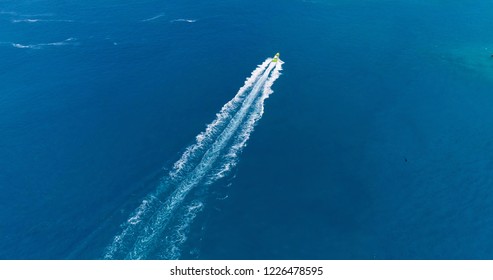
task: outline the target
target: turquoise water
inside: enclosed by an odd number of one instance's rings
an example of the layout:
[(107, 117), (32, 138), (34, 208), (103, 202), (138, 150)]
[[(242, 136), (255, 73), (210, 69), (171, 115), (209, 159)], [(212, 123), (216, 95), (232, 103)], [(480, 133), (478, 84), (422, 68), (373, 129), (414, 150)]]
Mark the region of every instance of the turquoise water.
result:
[[(492, 259), (493, 253), (492, 138), (493, 39), (492, 3), (453, 1), (211, 1), (103, 1), (4, 1), (0, 2), (0, 154), (0, 259), (23, 259), (180, 258), (191, 259)], [(196, 138), (240, 89), (253, 70), (278, 51), (284, 63), (278, 79), (271, 86), (273, 93), (263, 100), (270, 72), (261, 67), (259, 77), (267, 72), (265, 81), (257, 80), (224, 116), (225, 120), (188, 161), (185, 170), (173, 179), (167, 175), (176, 171), (174, 165), (196, 142)], [(247, 126), (256, 123), (253, 133)]]

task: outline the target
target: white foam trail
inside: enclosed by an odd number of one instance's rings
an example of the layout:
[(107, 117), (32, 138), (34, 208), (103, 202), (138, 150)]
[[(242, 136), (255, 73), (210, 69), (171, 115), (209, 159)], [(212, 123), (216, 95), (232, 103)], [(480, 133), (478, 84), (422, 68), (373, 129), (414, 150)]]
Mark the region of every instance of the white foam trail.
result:
[(279, 77), (283, 62), (279, 61), (276, 65), (275, 70), (264, 85), (263, 91), (259, 101), (255, 104), (256, 108), (252, 112), (246, 122), (244, 122), (244, 127), (240, 131), (242, 132), (237, 137), (235, 143), (224, 156), (224, 160), (222, 166), (216, 171), (212, 175), (206, 183), (210, 184), (226, 176), (229, 172), (238, 162), (238, 156), (246, 145), (251, 133), (254, 129), (257, 122), (262, 116), (264, 112), (264, 102), (269, 96), (273, 92), (271, 88), (273, 84)]
[(179, 206), (191, 189), (197, 185), (203, 178), (209, 170), (219, 155), (220, 151), (231, 137), (236, 129), (237, 129), (247, 110), (250, 106), (254, 98), (267, 78), (274, 65), (271, 64), (253, 88), (251, 92), (246, 98), (241, 107), (212, 145), (205, 153), (200, 162), (190, 174), (181, 182), (161, 208), (158, 211), (151, 224), (146, 227), (145, 234), (139, 237), (132, 251), (127, 255), (126, 259), (139, 259), (146, 258), (150, 250), (152, 250), (156, 237), (164, 231), (177, 207)]
[(141, 219), (145, 212), (149, 207), (149, 201), (147, 200), (143, 200), (143, 201), (139, 207), (137, 209), (136, 213), (130, 217), (127, 221), (130, 224), (135, 225), (141, 222), (142, 221)]
[[(168, 226), (175, 217), (189, 192), (206, 178), (222, 178), (227, 171), (221, 170), (221, 175), (210, 174), (220, 158), (228, 162), (232, 154), (237, 155), (245, 145), (253, 128), (263, 112), (263, 102), (271, 92), (270, 88), (279, 75), (281, 68), (281, 63), (271, 63), (269, 58), (253, 72), (251, 77), (246, 80), (244, 85), (232, 100), (225, 104), (212, 123), (207, 126), (205, 131), (196, 137), (196, 143), (188, 148), (174, 166), (168, 179), (164, 181), (153, 195), (148, 196), (123, 227), (122, 233), (116, 236), (111, 245), (107, 247), (104, 257), (108, 259), (118, 258), (135, 259), (146, 259), (155, 251), (165, 230), (168, 234), (170, 230)], [(180, 255), (174, 250), (180, 247), (182, 243), (175, 240), (176, 244), (167, 242), (163, 252), (157, 254), (162, 257), (173, 258)], [(181, 217), (183, 228), (188, 228), (196, 215), (192, 215), (187, 218)], [(167, 196), (162, 201), (158, 197), (167, 192)], [(143, 219), (147, 219), (144, 223), (140, 223)], [(227, 150), (227, 156), (223, 155)], [(228, 165), (224, 162), (223, 167)]]
[(175, 19), (170, 21), (171, 22), (182, 22), (193, 23), (197, 21), (197, 19)]
[(252, 72), (250, 77), (245, 81), (244, 85), (240, 88), (235, 97), (223, 106), (219, 113), (216, 114), (216, 119), (206, 127), (205, 131), (196, 136), (196, 143), (187, 148), (180, 159), (175, 163), (170, 175), (171, 178), (177, 178), (185, 171), (189, 171), (192, 166), (187, 165), (196, 154), (207, 144), (211, 141), (213, 134), (217, 133), (228, 120), (232, 117), (231, 113), (239, 107), (245, 97), (245, 92), (251, 88), (270, 63), (270, 59), (267, 59)]
[[(222, 130), (232, 117), (233, 113), (237, 110), (242, 103), (247, 93), (265, 70), (269, 64), (271, 59), (267, 59), (252, 72), (250, 77), (246, 79), (245, 83), (238, 91), (234, 98), (225, 104), (220, 111), (216, 115), (216, 119), (206, 127), (205, 131), (196, 136), (196, 143), (187, 148), (180, 159), (175, 163), (167, 178), (159, 185), (155, 193), (148, 195), (141, 205), (131, 216), (130, 220), (140, 220), (154, 214), (162, 203), (158, 198), (168, 191), (174, 183), (176, 184), (197, 165), (196, 161), (200, 159), (205, 152), (206, 148), (211, 144), (216, 134)], [(140, 223), (132, 224), (129, 223), (122, 225), (123, 231), (115, 237), (111, 245), (107, 247), (104, 258), (109, 259), (126, 257), (121, 254), (128, 250), (126, 246), (134, 246), (130, 243), (134, 242), (135, 235), (144, 230)], [(147, 208), (143, 214), (140, 209)]]
[(153, 21), (166, 15), (163, 13), (158, 15), (157, 15), (153, 17), (142, 20), (140, 21), (145, 22)]
[(274, 67), (274, 64), (270, 64), (266, 71), (255, 85), (252, 90), (243, 103), (241, 107), (212, 145), (206, 152), (198, 165), (183, 181), (175, 190), (164, 204), (158, 211), (156, 216), (151, 224), (146, 227), (145, 234), (140, 236), (135, 244), (133, 250), (125, 257), (128, 259), (139, 259), (146, 258), (154, 246), (156, 239), (165, 229), (174, 213), (186, 196), (204, 177), (211, 168), (213, 164), (219, 156), (221, 151), (233, 135), (241, 123), (257, 94), (260, 90), (269, 76), (270, 72)]
[(172, 231), (172, 234), (166, 237), (164, 249), (160, 256), (161, 259), (166, 259), (170, 260), (179, 259), (181, 255), (181, 248), (188, 238), (188, 234), (190, 230), (190, 226), (198, 214), (198, 213), (202, 211), (204, 207), (203, 203), (199, 201), (193, 201), (190, 205), (186, 206), (184, 214), (178, 225), (175, 226)]

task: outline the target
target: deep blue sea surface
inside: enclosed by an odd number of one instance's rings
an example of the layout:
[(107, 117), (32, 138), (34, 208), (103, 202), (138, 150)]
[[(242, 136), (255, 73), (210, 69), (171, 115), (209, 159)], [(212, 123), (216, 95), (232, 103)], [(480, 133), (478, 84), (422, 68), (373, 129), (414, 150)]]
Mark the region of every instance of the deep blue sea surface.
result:
[[(492, 1), (424, 0), (383, 1), (312, 0), (122, 1), (0, 0), (0, 259), (100, 259), (104, 258), (265, 259), (493, 259), (493, 86), (493, 5)], [(282, 71), (269, 62), (276, 52), (281, 52)], [(239, 90), (250, 76), (255, 82), (242, 96)], [(217, 127), (195, 139), (215, 118)], [(266, 60), (257, 77), (250, 73)], [(217, 116), (224, 104), (231, 104)]]

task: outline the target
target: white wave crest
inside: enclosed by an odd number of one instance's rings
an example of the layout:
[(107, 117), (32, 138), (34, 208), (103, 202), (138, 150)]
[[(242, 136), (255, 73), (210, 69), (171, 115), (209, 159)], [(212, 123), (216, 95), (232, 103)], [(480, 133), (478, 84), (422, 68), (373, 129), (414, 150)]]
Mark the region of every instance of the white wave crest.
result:
[(12, 43), (11, 45), (16, 48), (22, 48), (20, 49), (28, 48), (32, 48), (32, 46), (30, 45), (24, 45), (16, 43)]
[(193, 23), (197, 21), (197, 19), (185, 19), (179, 18), (181, 19), (176, 19), (169, 21), (172, 22), (182, 22)]
[(40, 21), (39, 19), (16, 19), (11, 21), (14, 23), (22, 23), (20, 22), (34, 23)]
[(12, 47), (22, 49), (41, 49), (44, 47), (56, 46), (75, 45), (77, 40), (76, 38), (68, 38), (68, 39), (58, 42), (47, 43), (33, 44), (25, 45), (17, 43), (10, 43)]
[(134, 225), (140, 222), (141, 222), (141, 218), (142, 216), (148, 208), (149, 204), (149, 201), (147, 200), (143, 200), (143, 201), (139, 207), (137, 209), (136, 213), (127, 220), (127, 222)]
[(162, 17), (166, 15), (163, 13), (160, 14), (146, 19), (141, 20), (142, 22), (146, 22), (153, 21)]
[(10, 21), (13, 23), (30, 23), (47, 22), (74, 22), (74, 20), (56, 19), (35, 19), (28, 18), (24, 19), (14, 19)]

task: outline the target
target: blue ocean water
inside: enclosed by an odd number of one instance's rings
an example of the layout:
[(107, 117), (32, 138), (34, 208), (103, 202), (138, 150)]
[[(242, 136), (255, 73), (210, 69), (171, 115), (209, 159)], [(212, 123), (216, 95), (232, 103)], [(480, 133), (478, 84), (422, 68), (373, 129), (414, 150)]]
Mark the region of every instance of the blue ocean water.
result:
[[(0, 259), (100, 259), (106, 257), (119, 236), (125, 241), (109, 258), (265, 259), (493, 259), (493, 159), (493, 113), (490, 105), (493, 101), (493, 19), (490, 14), (493, 3), (433, 0), (381, 1), (297, 1), (135, 1), (2, 0), (0, 4)], [(163, 179), (225, 104), (232, 99), (257, 65), (280, 51), (284, 69), (265, 102), (264, 113), (231, 171), (211, 184), (199, 183), (171, 212), (168, 224), (158, 231), (142, 212), (157, 216), (173, 193), (165, 189), (149, 208), (142, 207), (163, 185)], [(155, 231), (156, 235), (142, 256), (134, 253)], [(245, 113), (245, 119), (255, 115), (256, 98)], [(219, 166), (228, 158), (221, 156), (212, 163)], [(233, 132), (239, 133), (246, 123), (240, 122)], [(232, 144), (240, 134), (232, 134)]]

